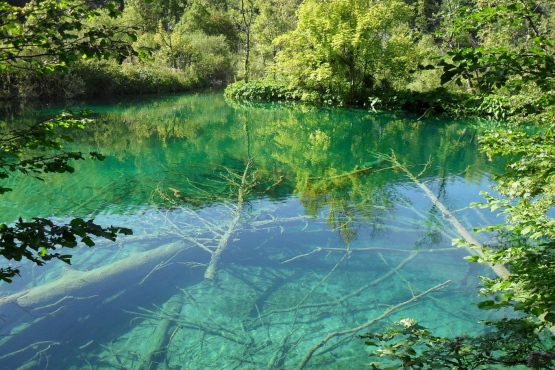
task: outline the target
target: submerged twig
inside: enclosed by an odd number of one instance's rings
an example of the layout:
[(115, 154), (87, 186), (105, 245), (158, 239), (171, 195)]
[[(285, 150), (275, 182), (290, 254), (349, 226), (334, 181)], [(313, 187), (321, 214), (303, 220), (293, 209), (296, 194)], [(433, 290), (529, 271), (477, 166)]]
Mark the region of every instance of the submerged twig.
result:
[(181, 251), (177, 251), (172, 257), (167, 260), (162, 261), (155, 266), (141, 281), (139, 284), (140, 285), (145, 281), (147, 280), (150, 275), (151, 275), (156, 271), (163, 268), (168, 266), (172, 264), (170, 261), (175, 258), (178, 254), (182, 252), (184, 250), (179, 250)]
[(347, 300), (358, 295), (363, 291), (367, 289), (380, 283), (396, 273), (400, 269), (415, 258), (419, 253), (419, 251), (413, 251), (411, 255), (398, 264), (395, 268), (392, 269), (382, 276), (368, 283), (354, 291), (348, 294), (333, 302), (317, 303), (300, 305), (292, 307), (285, 309), (280, 309), (272, 310), (264, 314), (263, 313), (263, 317), (269, 316), (276, 313), (281, 313), (295, 311), (299, 309), (313, 308), (328, 307), (338, 305)]
[(436, 291), (444, 287), (450, 283), (450, 280), (435, 286), (418, 295), (414, 296), (408, 300), (388, 308), (379, 316), (357, 327), (341, 331), (334, 332), (329, 334), (319, 342), (310, 348), (298, 365), (297, 370), (302, 370), (316, 351), (327, 343), (331, 338), (348, 334), (355, 333), (370, 326), (378, 321), (383, 319), (389, 315), (394, 311), (415, 301), (431, 292)]

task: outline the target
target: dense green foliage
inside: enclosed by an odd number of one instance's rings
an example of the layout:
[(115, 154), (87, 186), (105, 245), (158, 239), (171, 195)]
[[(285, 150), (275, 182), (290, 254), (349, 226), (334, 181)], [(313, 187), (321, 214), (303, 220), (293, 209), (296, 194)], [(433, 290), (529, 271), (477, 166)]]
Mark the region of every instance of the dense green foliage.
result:
[[(549, 28), (553, 7), (549, 2), (474, 1), (400, 0), (346, 1), (252, 0), (223, 0), (155, 1), (128, 0), (94, 6), (95, 17), (86, 18), (77, 15), (88, 4), (68, 2), (65, 6), (72, 9), (71, 16), (64, 15), (64, 27), (59, 34), (55, 26), (45, 40), (37, 41), (22, 36), (37, 20), (51, 26), (61, 19), (21, 18), (17, 39), (26, 45), (25, 59), (29, 62), (26, 68), (2, 72), (1, 97), (34, 100), (66, 99), (140, 93), (175, 92), (209, 86), (224, 85), (233, 80), (256, 81), (254, 87), (237, 87), (241, 99), (266, 99), (257, 92), (264, 83), (272, 90), (281, 85), (282, 98), (337, 105), (353, 104), (382, 109), (411, 109), (421, 112), (446, 112), (452, 115), (470, 114), (499, 119), (529, 120), (531, 115), (548, 120), (547, 107), (554, 104), (549, 73), (553, 66), (553, 31)], [(41, 42), (58, 46), (62, 62), (71, 59), (71, 63), (58, 64), (55, 68), (41, 50)], [(55, 72), (42, 79), (37, 79), (37, 68)], [(77, 48), (88, 57), (82, 60), (74, 51), (66, 53), (64, 48)], [(499, 10), (494, 13), (480, 11), (491, 4)], [(107, 37), (111, 38), (110, 50), (101, 45)], [(120, 63), (98, 60), (116, 56)], [(132, 49), (138, 51), (142, 58), (133, 55)], [(232, 91), (227, 95), (240, 97)], [(40, 14), (52, 11), (44, 8)]]
[[(456, 369), (460, 370), (485, 369), (495, 366), (499, 368), (508, 368), (517, 365), (525, 365), (535, 369), (549, 368), (555, 357), (555, 351), (546, 351), (552, 343), (547, 343), (541, 340), (537, 333), (543, 329), (540, 324), (528, 319), (506, 319), (483, 323), (496, 329), (484, 335), (475, 337), (463, 335), (452, 338), (434, 336), (431, 332), (412, 319), (403, 319), (395, 323), (395, 327), (384, 333), (370, 334), (360, 337), (366, 339), (366, 345), (381, 347), (376, 351), (380, 356), (390, 357), (398, 359), (402, 369)], [(384, 368), (380, 362), (373, 362), (369, 365), (374, 369)], [(398, 369), (398, 366), (385, 367), (391, 369)]]
[(224, 94), (228, 98), (236, 100), (274, 101), (279, 101), (298, 100), (298, 91), (289, 89), (284, 83), (276, 81), (259, 81), (247, 82), (239, 81), (227, 87)]
[[(279, 47), (272, 43), (273, 39), (295, 27), (299, 0), (219, 0), (157, 1), (129, 0), (114, 2), (72, 1), (62, 3), (67, 9), (58, 9), (55, 16), (45, 20), (53, 10), (44, 5), (29, 18), (24, 17), (22, 8), (14, 7), (19, 37), (26, 46), (24, 60), (28, 61), (28, 66), (1, 72), (3, 77), (0, 83), (0, 98), (33, 101), (67, 100), (83, 97), (103, 97), (115, 95), (188, 91), (192, 89), (224, 85), (234, 80), (261, 76), (273, 64)], [(42, 22), (53, 30), (39, 40), (21, 36), (29, 34), (35, 22)], [(49, 50), (50, 54), (60, 52), (62, 64), (50, 65), (49, 55), (43, 55), (43, 47), (58, 46)], [(46, 66), (50, 75), (37, 77)], [(10, 19), (12, 13), (6, 12), (1, 18)], [(6, 29), (12, 39), (14, 31)], [(64, 21), (64, 27), (55, 26)]]
[[(0, 3), (0, 44), (0, 73), (12, 69), (31, 69), (42, 75), (58, 71), (67, 72), (67, 65), (82, 58), (92, 58), (105, 59), (113, 57), (121, 60), (134, 54), (128, 42), (123, 41), (122, 37), (133, 39), (137, 37), (132, 29), (126, 27), (101, 25), (95, 26), (85, 24), (86, 19), (101, 16), (101, 11), (93, 10), (84, 3), (80, 2), (63, 2), (44, 1), (30, 4), (23, 8), (11, 6), (6, 2)], [(107, 2), (104, 7), (107, 15), (112, 18), (118, 15), (116, 8), (114, 3)]]
[(553, 18), (553, 6), (550, 2), (510, 1), (451, 1), (446, 3), (432, 0), (412, 1), (377, 0), (365, 2), (335, 1), (304, 1), (298, 9), (298, 22), (296, 28), (276, 38), (273, 43), (277, 47), (275, 63), (267, 67), (265, 77), (252, 85), (229, 85), (227, 96), (234, 98), (260, 100), (267, 99), (259, 91), (269, 91), (280, 85), (281, 99), (294, 99), (333, 105), (356, 105), (385, 110), (397, 109), (412, 110), (422, 113), (446, 113), (452, 116), (476, 116), (517, 121), (549, 121), (555, 102), (552, 88), (554, 63), (553, 30), (548, 26)]
[(411, 15), (410, 7), (401, 1), (362, 2), (345, 0), (328, 2), (312, 1), (303, 2), (298, 11), (298, 25), (296, 29), (282, 36), (274, 41), (283, 48), (277, 56), (276, 73), (281, 76), (286, 76), (287, 83), (303, 91), (303, 100), (315, 100), (320, 97), (324, 100), (331, 100), (338, 104), (363, 102), (374, 89), (381, 87), (404, 86), (410, 79), (410, 71), (423, 61), (423, 49), (418, 47), (416, 38), (408, 23)]

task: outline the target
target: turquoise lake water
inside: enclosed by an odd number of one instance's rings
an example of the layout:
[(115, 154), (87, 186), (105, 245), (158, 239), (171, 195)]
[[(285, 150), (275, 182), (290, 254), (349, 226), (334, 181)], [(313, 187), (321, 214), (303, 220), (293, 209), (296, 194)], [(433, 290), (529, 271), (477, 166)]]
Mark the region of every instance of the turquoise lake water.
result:
[[(217, 93), (76, 106), (93, 110), (96, 123), (76, 136), (68, 150), (99, 151), (107, 157), (104, 162), (82, 161), (75, 164), (76, 174), (45, 176), (45, 182), (22, 177), (6, 180), (15, 190), (1, 197), (2, 223), (40, 215), (62, 222), (72, 217), (94, 217), (99, 224), (131, 227), (135, 235), (72, 250), (72, 266), (54, 261), (42, 267), (19, 263), (23, 275), (10, 284), (0, 284), (0, 369), (363, 369), (370, 361), (370, 349), (356, 335), (383, 329), (400, 318), (411, 317), (442, 335), (476, 334), (482, 328), (477, 322), (504, 314), (476, 309), (479, 275), (492, 275), (492, 271), (463, 259), (469, 252), (451, 246), (452, 239), (462, 237), (420, 187), (391, 162), (392, 156), (431, 190), (467, 230), (500, 221), (487, 211), (467, 207), (491, 184), (492, 173), (498, 173), (504, 164), (490, 160), (476, 149), (478, 123), (417, 119), (398, 114), (375, 114), (363, 110), (329, 109), (298, 105), (228, 103)], [(55, 113), (57, 109), (37, 109), (16, 120), (30, 122)], [(476, 234), (485, 243), (492, 235)]]

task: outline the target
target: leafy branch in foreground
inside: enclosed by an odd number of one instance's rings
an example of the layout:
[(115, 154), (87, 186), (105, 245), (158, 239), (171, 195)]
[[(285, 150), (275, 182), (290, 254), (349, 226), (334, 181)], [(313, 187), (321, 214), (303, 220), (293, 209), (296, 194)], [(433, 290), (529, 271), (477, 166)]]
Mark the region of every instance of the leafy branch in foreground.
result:
[[(51, 119), (40, 122), (28, 127), (13, 130), (0, 137), (0, 179), (6, 179), (14, 173), (21, 173), (43, 181), (42, 174), (49, 173), (74, 173), (71, 161), (85, 159), (86, 154), (78, 151), (63, 151), (63, 143), (73, 141), (69, 129), (82, 129), (92, 120), (76, 116), (68, 111)], [(78, 245), (78, 238), (89, 247), (94, 245), (93, 236), (115, 240), (117, 234), (132, 234), (130, 229), (118, 227), (103, 227), (90, 220), (85, 221), (81, 218), (76, 218), (64, 225), (58, 225), (49, 219), (35, 218), (31, 221), (25, 221), (20, 218), (14, 225), (0, 224), (0, 255), (9, 260), (20, 261), (25, 258), (41, 266), (48, 260), (59, 259), (70, 264), (70, 255), (58, 253), (59, 248), (65, 247), (72, 248)], [(13, 277), (21, 272), (18, 267), (0, 268), (0, 279), (10, 283)], [(90, 152), (87, 157), (101, 160), (105, 159), (100, 153)], [(13, 190), (9, 187), (0, 186), (0, 194)], [(46, 151), (48, 155), (40, 155), (35, 153)]]
[(555, 351), (552, 350), (551, 341), (542, 340), (538, 333), (547, 331), (542, 324), (527, 318), (518, 319), (504, 319), (497, 321), (487, 321), (482, 323), (495, 330), (480, 336), (458, 336), (452, 339), (435, 335), (412, 319), (403, 319), (395, 323), (394, 327), (382, 333), (369, 333), (359, 337), (366, 340), (367, 345), (380, 348), (374, 351), (374, 355), (384, 356), (393, 361), (383, 366), (380, 362), (373, 362), (369, 365), (374, 369), (456, 369), (460, 370), (483, 369), (491, 369), (493, 365), (502, 368), (519, 365), (525, 365), (534, 369), (552, 368), (555, 358)]
[[(81, 242), (92, 248), (95, 244), (90, 236), (104, 237), (115, 242), (117, 234), (128, 235), (132, 233), (130, 229), (118, 227), (103, 227), (90, 220), (85, 221), (81, 218), (75, 218), (65, 225), (56, 225), (53, 221), (43, 218), (34, 218), (30, 221), (26, 222), (20, 218), (13, 227), (5, 224), (0, 224), (0, 255), (9, 260), (21, 261), (24, 257), (42, 267), (47, 260), (58, 259), (70, 264), (71, 255), (58, 253), (60, 247), (73, 248), (78, 245), (77, 237), (81, 237)], [(19, 268), (10, 267), (0, 269), (0, 279), (8, 282), (20, 272)]]
[[(137, 37), (134, 28), (115, 26), (108, 27), (103, 25), (93, 26), (86, 24), (88, 20), (102, 15), (101, 8), (93, 9), (84, 1), (58, 0), (45, 0), (38, 2), (31, 1), (23, 8), (10, 5), (6, 2), (0, 2), (0, 74), (6, 70), (16, 68), (32, 69), (40, 75), (46, 74), (56, 71), (67, 72), (67, 66), (72, 63), (84, 58), (90, 58), (107, 59), (111, 58), (122, 59), (135, 54), (128, 41), (134, 41)], [(114, 18), (120, 15), (117, 3), (108, 1), (104, 3), (102, 7), (109, 17)]]
[(518, 157), (508, 167), (506, 173), (496, 178), (498, 183), (495, 189), (503, 198), (497, 197), (484, 193), (487, 203), (478, 206), (501, 211), (507, 221), (507, 225), (496, 225), (485, 228), (486, 231), (497, 231), (497, 240), (484, 249), (484, 257), (475, 261), (487, 264), (496, 263), (511, 264), (511, 277), (505, 282), (501, 282), (496, 279), (483, 279), (483, 294), (496, 296), (494, 300), (487, 300), (481, 303), (482, 308), (493, 309), (505, 306), (539, 317), (551, 325), (555, 325), (555, 295), (553, 288), (555, 281), (555, 221), (551, 214), (555, 201), (555, 124), (542, 131), (534, 134), (508, 129), (500, 129), (486, 133), (481, 139), (482, 148), (492, 158), (497, 155)]
[[(101, 59), (115, 58), (120, 60), (136, 53), (128, 42), (137, 39), (133, 29), (117, 26), (91, 25), (91, 20), (104, 14), (113, 19), (120, 15), (116, 3), (109, 1), (103, 4), (102, 10), (90, 7), (85, 1), (59, 0), (45, 0), (39, 2), (31, 1), (23, 7), (12, 6), (5, 2), (0, 2), (0, 76), (5, 76), (6, 72), (15, 69), (30, 69), (40, 76), (56, 71), (67, 72), (67, 66), (81, 59), (94, 57)], [(20, 173), (42, 180), (42, 173), (71, 173), (75, 171), (70, 161), (86, 159), (82, 151), (63, 151), (63, 143), (73, 141), (71, 130), (84, 128), (91, 120), (85, 117), (76, 117), (69, 111), (55, 117), (24, 128), (7, 129), (0, 137), (0, 179), (6, 180), (14, 173)], [(79, 240), (89, 246), (94, 246), (93, 236), (115, 240), (117, 234), (132, 234), (130, 229), (118, 227), (105, 227), (95, 224), (93, 220), (73, 219), (67, 224), (59, 225), (48, 219), (37, 218), (27, 221), (20, 219), (12, 225), (0, 224), (0, 255), (9, 260), (20, 261), (25, 258), (41, 266), (50, 259), (59, 259), (69, 264), (71, 255), (59, 253), (59, 249), (64, 247), (71, 248), (76, 247)], [(0, 267), (0, 280), (9, 281), (21, 272), (18, 267)], [(87, 157), (102, 160), (104, 156), (92, 151)], [(11, 191), (12, 187), (0, 186), (0, 194)]]
[(526, 83), (532, 83), (539, 87), (543, 93), (553, 89), (553, 72), (555, 68), (555, 58), (554, 39), (550, 38), (548, 33), (538, 27), (542, 17), (541, 9), (537, 2), (528, 0), (518, 0), (516, 1), (495, 1), (486, 6), (475, 4), (461, 7), (449, 32), (451, 38), (455, 35), (464, 35), (476, 37), (476, 41), (483, 41), (483, 30), (489, 28), (493, 24), (504, 29), (511, 29), (514, 33), (514, 45), (477, 46), (473, 43), (467, 47), (455, 48), (439, 58), (438, 66), (442, 69), (441, 83), (454, 82), (461, 85), (465, 82), (482, 93), (490, 92), (497, 88), (507, 87), (511, 92), (520, 92)]

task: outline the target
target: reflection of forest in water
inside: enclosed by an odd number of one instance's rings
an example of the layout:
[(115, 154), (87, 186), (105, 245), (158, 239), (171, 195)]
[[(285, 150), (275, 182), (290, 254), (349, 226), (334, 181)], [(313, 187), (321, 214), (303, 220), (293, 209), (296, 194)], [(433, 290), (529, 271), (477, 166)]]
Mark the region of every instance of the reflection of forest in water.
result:
[(109, 157), (102, 163), (76, 163), (78, 175), (48, 177), (47, 184), (24, 180), (1, 201), (18, 205), (4, 213), (5, 220), (32, 215), (98, 215), (98, 220), (132, 227), (136, 234), (115, 244), (101, 243), (90, 251), (76, 251), (73, 267), (30, 268), (16, 285), (0, 287), (6, 292), (0, 311), (8, 318), (2, 327), (0, 365), (11, 367), (28, 366), (67, 368), (219, 368), (224, 369), (357, 368), (368, 362), (365, 346), (355, 335), (377, 329), (400, 316), (412, 316), (448, 335), (474, 329), (484, 313), (467, 306), (475, 291), (476, 275), (489, 273), (462, 260), (465, 252), (451, 247), (451, 238), (461, 237), (432, 202), (400, 172), (376, 154), (393, 154), (427, 185), (469, 230), (486, 222), (486, 215), (464, 208), (486, 182), (492, 166), (476, 149), (474, 128), (438, 120), (422, 122), (386, 114), (371, 114), (358, 110), (322, 109), (304, 106), (261, 105), (257, 107), (229, 106), (217, 95), (166, 98), (126, 107), (96, 107), (98, 124), (77, 136), (80, 150), (98, 150)]
[[(386, 193), (387, 183), (407, 180), (403, 175), (392, 171), (368, 172), (360, 171), (376, 162), (376, 153), (390, 154), (395, 152), (400, 161), (408, 165), (422, 165), (432, 158), (433, 164), (422, 176), (436, 177), (444, 181), (460, 176), (472, 182), (479, 182), (483, 175), (494, 168), (476, 149), (475, 129), (466, 125), (435, 120), (419, 121), (389, 114), (373, 114), (359, 110), (321, 109), (304, 105), (288, 107), (266, 104), (253, 108), (227, 105), (219, 95), (211, 94), (161, 99), (137, 105), (82, 107), (95, 109), (97, 123), (84, 132), (75, 133), (77, 145), (68, 144), (67, 148), (88, 151), (97, 150), (108, 157), (104, 162), (76, 162), (77, 175), (60, 175), (46, 176), (47, 184), (19, 178), (15, 191), (1, 199), (22, 205), (16, 211), (36, 215), (46, 212), (50, 215), (84, 214), (109, 208), (113, 213), (152, 203), (152, 192), (157, 187), (177, 187), (188, 199), (196, 196), (189, 182), (204, 183), (213, 177), (213, 172), (225, 167), (240, 171), (247, 158), (254, 158), (257, 171), (270, 182), (283, 176), (283, 182), (266, 196), (277, 198), (297, 192), (309, 210), (348, 199), (351, 205), (374, 199), (377, 191)], [(3, 215), (5, 220), (13, 220), (21, 214), (8, 212)], [(27, 196), (32, 193), (38, 193), (48, 204)], [(326, 178), (330, 181), (313, 181)]]

